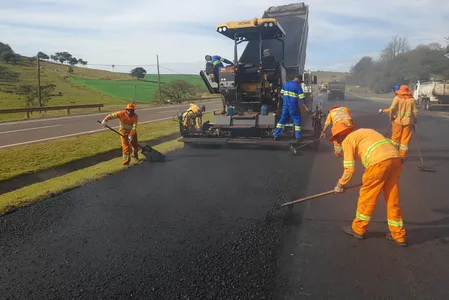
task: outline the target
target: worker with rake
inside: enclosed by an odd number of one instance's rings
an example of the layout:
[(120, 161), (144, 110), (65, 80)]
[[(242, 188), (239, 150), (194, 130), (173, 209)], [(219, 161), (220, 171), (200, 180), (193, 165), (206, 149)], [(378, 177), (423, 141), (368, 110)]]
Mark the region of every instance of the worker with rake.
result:
[[(339, 106), (332, 106), (328, 111), (328, 115), (325, 122), (325, 125), (322, 131), (320, 138), (325, 138), (327, 130), (330, 125), (334, 126), (340, 122), (344, 122), (348, 126), (354, 125), (352, 117), (349, 109), (345, 107)], [(334, 140), (333, 142), (334, 146), (334, 153), (336, 157), (341, 156), (342, 150), (341, 144)]]
[(201, 128), (202, 124), (202, 116), (204, 113), (206, 109), (204, 104), (199, 107), (198, 105), (194, 104), (190, 104), (189, 108), (182, 114), (183, 126), (184, 126), (190, 129), (191, 128), (196, 128), (197, 130)]
[(135, 104), (128, 104), (124, 111), (117, 112), (107, 115), (101, 123), (106, 128), (106, 122), (113, 119), (119, 119), (120, 123), (120, 127), (119, 132), (124, 136), (121, 136), (122, 154), (122, 161), (123, 165), (129, 165), (131, 158), (131, 147), (133, 151), (132, 154), (132, 158), (138, 159), (138, 149), (137, 132), (136, 132), (138, 120), (138, 116), (135, 112)]
[(343, 164), (344, 168), (344, 172), (334, 189), (335, 193), (341, 193), (345, 191), (345, 187), (352, 177), (355, 171), (355, 160), (357, 159), (363, 164), (366, 169), (362, 178), (362, 186), (360, 190), (357, 207), (356, 214), (351, 226), (343, 227), (344, 232), (356, 238), (360, 239), (364, 238), (379, 196), (382, 190), (387, 207), (387, 215), (388, 225), (390, 232), (386, 235), (386, 239), (396, 242), (397, 245), (406, 246), (406, 233), (403, 223), (401, 209), (399, 202), (399, 179), (402, 169), (401, 156), (395, 146), (381, 134), (374, 130), (364, 128), (354, 131), (355, 125), (347, 126), (343, 121), (332, 127), (332, 136), (328, 142), (336, 141), (342, 145), (344, 156)]
[(397, 95), (394, 99), (392, 104), (388, 110), (391, 122), (392, 130), (391, 142), (399, 149), (400, 156), (405, 160), (408, 153), (408, 146), (413, 132), (418, 121), (418, 111), (416, 101), (412, 95), (412, 91), (405, 85), (401, 85), (399, 89), (396, 93)]

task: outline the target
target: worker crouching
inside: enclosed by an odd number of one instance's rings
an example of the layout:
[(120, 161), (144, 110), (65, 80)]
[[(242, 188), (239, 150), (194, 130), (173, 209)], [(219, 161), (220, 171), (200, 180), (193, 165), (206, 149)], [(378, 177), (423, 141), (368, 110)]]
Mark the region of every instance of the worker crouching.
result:
[[(323, 129), (321, 134), (321, 138), (325, 138), (327, 130), (330, 125), (334, 126), (342, 121), (346, 126), (352, 126), (354, 125), (352, 117), (349, 109), (345, 107), (339, 106), (332, 106), (328, 111), (328, 115)], [(333, 141), (334, 147), (334, 153), (336, 157), (341, 156), (342, 150), (341, 144), (335, 140)]]
[(113, 119), (119, 119), (120, 123), (120, 127), (119, 131), (123, 136), (121, 137), (122, 151), (122, 159), (123, 165), (129, 165), (131, 158), (131, 147), (132, 149), (132, 157), (138, 160), (138, 149), (137, 130), (138, 116), (135, 112), (135, 104), (128, 104), (124, 111), (117, 112), (107, 115), (101, 124), (106, 127), (106, 122)]
[(344, 227), (344, 231), (348, 234), (360, 239), (364, 237), (376, 205), (380, 193), (382, 190), (387, 207), (387, 216), (390, 233), (386, 235), (386, 239), (394, 241), (401, 246), (406, 246), (406, 233), (403, 223), (401, 209), (399, 202), (399, 180), (402, 169), (401, 157), (398, 151), (393, 144), (381, 134), (374, 130), (362, 128), (354, 131), (355, 126), (348, 126), (343, 123), (339, 123), (332, 127), (332, 136), (328, 142), (338, 141), (342, 146), (344, 155), (343, 167), (344, 165), (344, 171), (335, 188), (335, 193), (340, 193), (344, 192), (344, 188), (351, 179), (355, 171), (355, 161), (357, 157), (366, 169), (362, 178), (362, 185), (359, 195), (356, 214), (351, 226)]
[(198, 130), (201, 128), (202, 124), (202, 117), (204, 113), (206, 110), (205, 105), (201, 105), (201, 107), (195, 104), (190, 104), (190, 107), (183, 113), (182, 118), (183, 122), (183, 126), (189, 129), (190, 129), (194, 128)]

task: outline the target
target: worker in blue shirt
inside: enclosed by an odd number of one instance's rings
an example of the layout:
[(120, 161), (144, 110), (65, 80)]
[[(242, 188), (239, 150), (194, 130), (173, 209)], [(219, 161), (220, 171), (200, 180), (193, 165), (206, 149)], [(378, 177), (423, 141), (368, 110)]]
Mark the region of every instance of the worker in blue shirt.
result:
[(294, 129), (296, 138), (298, 141), (301, 137), (301, 112), (299, 104), (299, 100), (301, 100), (301, 104), (308, 113), (310, 111), (306, 105), (306, 101), (304, 93), (300, 84), (302, 81), (302, 75), (296, 75), (294, 79), (285, 83), (281, 89), (281, 93), (283, 96), (283, 108), (281, 118), (276, 127), (274, 134), (274, 139), (278, 140), (283, 131), (285, 126), (289, 120), (290, 117), (295, 125)]
[(213, 66), (214, 74), (214, 79), (218, 84), (218, 79), (219, 69), (220, 67), (224, 67), (223, 62), (229, 65), (230, 65), (234, 64), (230, 61), (217, 55), (211, 56), (212, 55), (207, 55), (205, 56), (206, 62), (211, 62)]

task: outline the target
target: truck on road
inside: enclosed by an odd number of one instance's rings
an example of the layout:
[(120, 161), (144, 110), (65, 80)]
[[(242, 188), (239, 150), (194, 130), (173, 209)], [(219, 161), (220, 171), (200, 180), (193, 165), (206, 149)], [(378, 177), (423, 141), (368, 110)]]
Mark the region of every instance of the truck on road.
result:
[(435, 81), (423, 82), (417, 81), (417, 82), (414, 88), (414, 92), (413, 96), (417, 101), (417, 105), (425, 110), (432, 111), (432, 107), (445, 106), (449, 106), (449, 82), (445, 81)]
[(340, 100), (344, 100), (345, 94), (345, 83), (334, 81), (328, 83), (328, 99), (331, 100), (337, 99)]

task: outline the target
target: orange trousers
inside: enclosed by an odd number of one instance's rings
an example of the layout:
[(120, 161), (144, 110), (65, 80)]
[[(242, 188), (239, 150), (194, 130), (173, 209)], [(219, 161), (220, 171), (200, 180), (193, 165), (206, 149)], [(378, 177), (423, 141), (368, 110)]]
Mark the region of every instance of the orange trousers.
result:
[(402, 169), (401, 158), (393, 158), (381, 162), (366, 169), (362, 179), (362, 185), (359, 196), (357, 206), (356, 216), (353, 221), (352, 226), (353, 231), (361, 235), (365, 234), (379, 197), (382, 190), (387, 207), (387, 217), (389, 229), (393, 238), (399, 242), (405, 242), (406, 233), (403, 224), (401, 209), (399, 202), (399, 179)]
[(393, 122), (392, 125), (392, 135), (391, 139), (393, 143), (399, 150), (401, 157), (405, 158), (407, 155), (408, 151), (408, 147), (412, 134), (413, 129), (413, 125), (401, 125)]
[(130, 131), (120, 130), (120, 133), (126, 137), (121, 137), (122, 153), (122, 161), (124, 165), (128, 165), (130, 163), (131, 157), (131, 148), (132, 150), (132, 156), (136, 158), (138, 157), (138, 147), (137, 132), (135, 135), (133, 140), (130, 145), (128, 138)]

